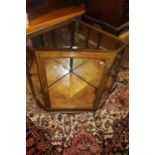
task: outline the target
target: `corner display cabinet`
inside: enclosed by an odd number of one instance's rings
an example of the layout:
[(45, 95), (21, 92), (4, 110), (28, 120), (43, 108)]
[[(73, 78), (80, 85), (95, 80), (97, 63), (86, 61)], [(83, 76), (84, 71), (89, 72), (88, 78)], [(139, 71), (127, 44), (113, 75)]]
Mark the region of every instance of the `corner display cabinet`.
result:
[(65, 22), (52, 26), (50, 26), (42, 30), (27, 34), (27, 78), (31, 91), (35, 98), (38, 104), (43, 108), (48, 111), (57, 111), (59, 110), (68, 112), (79, 111), (81, 110), (86, 111), (93, 111), (102, 106), (107, 98), (109, 94), (112, 89), (112, 85), (115, 79), (115, 76), (120, 66), (123, 61), (123, 59), (127, 45), (124, 41), (110, 34), (85, 23), (75, 19), (72, 19)]

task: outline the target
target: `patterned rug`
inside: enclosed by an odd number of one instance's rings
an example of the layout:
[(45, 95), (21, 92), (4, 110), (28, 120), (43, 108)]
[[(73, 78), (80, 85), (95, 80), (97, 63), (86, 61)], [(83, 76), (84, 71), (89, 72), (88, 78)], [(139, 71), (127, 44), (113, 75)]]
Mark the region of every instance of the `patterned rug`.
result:
[(114, 85), (113, 90), (103, 107), (94, 113), (90, 112), (83, 112), (76, 114), (63, 114), (60, 112), (54, 113), (45, 111), (38, 106), (35, 101), (31, 93), (27, 91), (27, 155), (32, 155), (30, 154), (39, 155), (49, 155), (53, 154), (55, 155), (59, 154), (66, 155), (127, 155), (128, 153), (128, 104), (129, 103), (128, 96), (128, 64), (127, 62), (118, 74), (117, 79)]
[(36, 128), (29, 118), (27, 118), (27, 129), (26, 133), (27, 141), (26, 149), (27, 151), (27, 155), (61, 155), (59, 154), (68, 155), (92, 155), (97, 153), (97, 150), (101, 152), (97, 154), (108, 155), (128, 155), (129, 153), (128, 139), (129, 133), (129, 122), (128, 115), (127, 117), (118, 121), (115, 121), (114, 126), (114, 130), (112, 138), (108, 138), (104, 141), (104, 133), (102, 132), (100, 133), (100, 137), (103, 141), (103, 145), (98, 145), (95, 143), (95, 139), (88, 134), (84, 132), (82, 134), (78, 135), (74, 138), (71, 146), (65, 149), (59, 146), (53, 145), (50, 144), (50, 143), (42, 133), (41, 131)]
[(36, 127), (28, 117), (26, 119), (26, 154), (29, 155), (35, 154), (37, 155), (46, 154), (50, 154), (51, 150), (51, 146), (49, 141), (48, 143), (48, 141), (44, 135), (42, 134), (40, 130), (36, 128)]

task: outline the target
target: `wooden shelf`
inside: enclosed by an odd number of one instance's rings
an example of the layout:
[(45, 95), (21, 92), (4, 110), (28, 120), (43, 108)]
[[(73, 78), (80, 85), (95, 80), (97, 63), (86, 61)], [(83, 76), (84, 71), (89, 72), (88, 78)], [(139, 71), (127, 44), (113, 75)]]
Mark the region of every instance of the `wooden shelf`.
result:
[(48, 12), (44, 14), (42, 14), (33, 19), (32, 18), (29, 22), (29, 25), (26, 30), (26, 33), (27, 35), (37, 31), (40, 30), (41, 30), (48, 27), (49, 26), (57, 24), (70, 19), (81, 15), (85, 13), (85, 9), (84, 7), (76, 6), (67, 6), (65, 7), (64, 7), (54, 10)]

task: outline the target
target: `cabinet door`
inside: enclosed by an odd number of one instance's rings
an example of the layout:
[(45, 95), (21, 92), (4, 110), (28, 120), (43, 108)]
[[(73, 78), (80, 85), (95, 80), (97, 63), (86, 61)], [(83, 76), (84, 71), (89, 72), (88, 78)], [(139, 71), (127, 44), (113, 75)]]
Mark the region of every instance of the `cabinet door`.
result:
[(109, 51), (97, 50), (99, 51), (93, 50), (78, 50), (74, 51), (72, 50), (64, 51), (38, 50), (40, 51), (35, 51), (35, 53), (37, 64), (43, 99), (46, 109), (53, 110), (96, 110), (100, 103), (103, 94), (106, 93), (106, 86), (107, 80), (113, 64), (116, 54)]

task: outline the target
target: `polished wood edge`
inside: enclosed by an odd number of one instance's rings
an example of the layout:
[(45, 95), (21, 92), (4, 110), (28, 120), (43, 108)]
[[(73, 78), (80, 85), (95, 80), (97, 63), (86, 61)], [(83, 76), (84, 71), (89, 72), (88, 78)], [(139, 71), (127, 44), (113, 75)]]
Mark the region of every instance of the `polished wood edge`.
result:
[(48, 58), (50, 56), (52, 58), (69, 58), (67, 57), (72, 58), (79, 58), (94, 59), (104, 59), (106, 60), (110, 58), (108, 57), (116, 56), (117, 53), (113, 52), (98, 52), (94, 51), (94, 52), (88, 50), (86, 51), (81, 51), (77, 52), (73, 51), (60, 51), (62, 52), (54, 51), (35, 51), (35, 53), (36, 57), (40, 57), (42, 59)]
[(76, 11), (78, 12), (73, 12), (71, 13), (58, 18), (52, 19), (41, 23), (33, 26), (28, 26), (26, 30), (26, 34), (28, 35), (37, 31), (39, 31), (43, 29), (50, 27), (48, 26), (52, 26), (54, 25), (65, 21), (72, 18), (82, 15), (86, 12), (85, 8), (81, 7), (81, 10)]
[(77, 53), (81, 52), (85, 52), (98, 53), (114, 53), (118, 51), (119, 50), (114, 50), (100, 49), (95, 50), (97, 49), (64, 49), (66, 48), (62, 49), (50, 49), (48, 48), (44, 49), (46, 48), (42, 49), (36, 49), (35, 47), (34, 52), (40, 53), (39, 52), (43, 53), (41, 52), (52, 52), (50, 53), (57, 52), (77, 52)]
[(39, 30), (35, 31), (32, 33), (27, 33), (26, 35), (27, 40), (28, 39), (32, 37), (34, 37), (43, 33), (56, 29), (60, 28), (69, 24), (74, 21), (71, 19), (69, 19), (65, 21), (60, 24), (61, 23), (58, 23), (54, 25), (49, 26)]
[(50, 109), (43, 105), (41, 103), (38, 99), (34, 96), (37, 103), (38, 103), (39, 107), (49, 112), (58, 113), (56, 112), (67, 113), (74, 113), (72, 114), (76, 113), (80, 113), (81, 111), (84, 112), (92, 112), (90, 111), (94, 112), (98, 109), (90, 108), (85, 107), (87, 108), (61, 108), (63, 109), (59, 108), (60, 109), (56, 108), (52, 108)]

